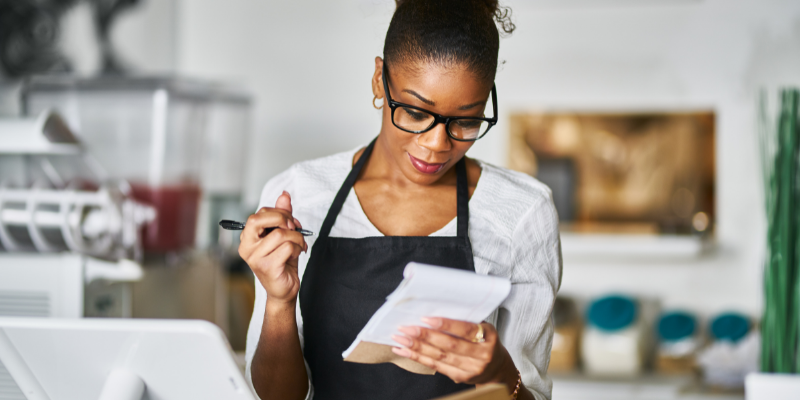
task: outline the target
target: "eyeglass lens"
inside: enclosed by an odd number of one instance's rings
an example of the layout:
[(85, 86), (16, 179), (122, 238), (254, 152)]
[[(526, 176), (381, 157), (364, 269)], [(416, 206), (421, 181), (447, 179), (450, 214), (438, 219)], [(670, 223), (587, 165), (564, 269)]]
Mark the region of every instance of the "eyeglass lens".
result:
[[(396, 109), (393, 115), (393, 121), (395, 125), (404, 130), (415, 132), (419, 132), (427, 130), (435, 123), (435, 117), (424, 111), (400, 106)], [(489, 129), (490, 125), (488, 122), (477, 119), (457, 119), (450, 121), (447, 128), (450, 134), (457, 139), (468, 140), (475, 139), (479, 137)]]
[(423, 131), (431, 127), (435, 122), (435, 117), (432, 115), (423, 111), (405, 107), (398, 107), (394, 113), (394, 123), (402, 129), (413, 131)]
[(490, 126), (489, 122), (475, 119), (458, 119), (451, 121), (448, 125), (448, 130), (457, 139), (469, 140), (476, 139), (483, 135), (488, 130)]

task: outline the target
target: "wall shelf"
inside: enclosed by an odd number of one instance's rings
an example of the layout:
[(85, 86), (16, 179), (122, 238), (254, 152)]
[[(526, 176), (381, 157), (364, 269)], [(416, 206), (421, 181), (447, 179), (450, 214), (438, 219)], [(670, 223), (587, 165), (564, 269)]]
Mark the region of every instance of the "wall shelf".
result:
[(561, 232), (562, 253), (565, 258), (624, 258), (687, 259), (697, 258), (714, 247), (713, 240), (697, 236), (685, 235), (658, 235), (636, 234), (585, 234)]
[(740, 391), (727, 392), (708, 388), (697, 382), (694, 377), (686, 375), (667, 376), (650, 373), (635, 377), (625, 378), (602, 378), (583, 375), (579, 373), (572, 374), (550, 374), (553, 381), (553, 397), (562, 400), (582, 399), (609, 400), (744, 400), (744, 394)]

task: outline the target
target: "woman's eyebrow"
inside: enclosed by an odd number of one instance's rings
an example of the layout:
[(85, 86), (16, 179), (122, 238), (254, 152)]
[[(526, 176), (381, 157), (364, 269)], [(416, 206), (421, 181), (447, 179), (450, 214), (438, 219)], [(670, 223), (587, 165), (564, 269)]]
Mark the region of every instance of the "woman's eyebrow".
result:
[(487, 102), (485, 101), (481, 101), (473, 103), (467, 105), (461, 106), (457, 109), (462, 110), (467, 110), (473, 108), (477, 106), (483, 105)]
[(431, 100), (425, 98), (419, 94), (412, 90), (408, 89), (405, 89), (402, 91), (410, 94), (416, 97), (421, 101), (428, 105), (435, 106), (435, 102)]
[[(421, 101), (428, 105), (435, 106), (435, 102), (431, 100), (425, 98), (419, 94), (412, 90), (408, 89), (404, 89), (402, 92), (408, 93), (416, 97)], [(462, 106), (457, 109), (461, 110), (466, 110), (482, 105), (486, 104), (486, 101), (480, 101)]]

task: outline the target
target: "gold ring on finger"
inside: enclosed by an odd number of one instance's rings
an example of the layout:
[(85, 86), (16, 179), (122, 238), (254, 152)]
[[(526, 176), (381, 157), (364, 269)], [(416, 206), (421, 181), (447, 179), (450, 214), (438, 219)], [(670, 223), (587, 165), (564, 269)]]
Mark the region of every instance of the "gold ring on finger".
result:
[(473, 343), (481, 343), (485, 342), (484, 334), (484, 330), (481, 324), (477, 324), (478, 330), (475, 336), (472, 340)]

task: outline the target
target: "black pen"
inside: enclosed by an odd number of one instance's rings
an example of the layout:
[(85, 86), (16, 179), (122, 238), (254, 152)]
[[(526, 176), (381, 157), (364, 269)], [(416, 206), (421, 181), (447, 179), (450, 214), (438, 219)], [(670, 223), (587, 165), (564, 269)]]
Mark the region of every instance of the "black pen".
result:
[[(231, 220), (222, 220), (218, 223), (223, 229), (228, 230), (243, 230), (245, 227), (245, 223)], [(299, 232), (304, 236), (311, 236), (315, 234), (311, 231), (299, 228), (295, 228), (295, 231)], [(278, 228), (276, 227), (265, 228), (263, 235), (270, 233), (273, 230)]]

